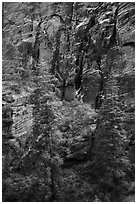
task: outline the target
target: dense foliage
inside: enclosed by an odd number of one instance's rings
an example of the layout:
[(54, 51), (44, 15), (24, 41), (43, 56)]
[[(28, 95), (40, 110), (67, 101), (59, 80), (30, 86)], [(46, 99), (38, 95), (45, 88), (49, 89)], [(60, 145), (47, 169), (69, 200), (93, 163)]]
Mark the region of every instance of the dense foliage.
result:
[(134, 153), (135, 134), (134, 129), (134, 118), (135, 106), (134, 99), (135, 61), (134, 57), (135, 39), (135, 2), (128, 3), (108, 2), (17, 2), (2, 2), (2, 30), (3, 66), (2, 70), (3, 96), (2, 120), (3, 132), (3, 202), (10, 202), (79, 202), (92, 202), (133, 201), (134, 197), (135, 164)]

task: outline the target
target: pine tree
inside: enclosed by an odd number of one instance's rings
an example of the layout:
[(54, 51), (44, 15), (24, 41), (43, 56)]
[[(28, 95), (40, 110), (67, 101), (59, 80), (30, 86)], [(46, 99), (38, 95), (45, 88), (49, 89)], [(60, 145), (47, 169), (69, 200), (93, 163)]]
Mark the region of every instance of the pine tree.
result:
[(111, 199), (116, 201), (120, 193), (122, 183), (125, 178), (126, 174), (131, 167), (130, 162), (127, 156), (126, 148), (128, 141), (127, 137), (127, 133), (124, 129), (124, 113), (121, 109), (121, 102), (119, 99), (118, 87), (115, 79), (111, 77), (107, 85), (106, 93), (106, 97), (102, 106), (99, 112), (98, 119), (98, 125), (96, 135), (96, 145), (94, 155), (93, 161), (94, 159), (94, 164), (91, 170), (94, 176), (95, 173), (97, 179), (99, 183), (99, 188), (103, 193), (107, 192), (111, 193)]

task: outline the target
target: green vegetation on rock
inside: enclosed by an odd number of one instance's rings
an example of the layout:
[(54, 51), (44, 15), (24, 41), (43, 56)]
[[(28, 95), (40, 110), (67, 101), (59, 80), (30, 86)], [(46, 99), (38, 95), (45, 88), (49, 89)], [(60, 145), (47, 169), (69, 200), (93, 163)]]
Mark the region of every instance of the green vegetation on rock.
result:
[(3, 87), (2, 94), (2, 168), (3, 177), (2, 186), (2, 202), (120, 202), (133, 202), (135, 198), (135, 77), (135, 2), (2, 2), (2, 82)]

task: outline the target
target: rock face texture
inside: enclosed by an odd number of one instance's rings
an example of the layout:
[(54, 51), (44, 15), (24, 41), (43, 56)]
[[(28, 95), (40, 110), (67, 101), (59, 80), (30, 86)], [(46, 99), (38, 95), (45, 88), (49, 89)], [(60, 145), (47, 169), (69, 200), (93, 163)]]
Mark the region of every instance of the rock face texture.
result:
[(122, 75), (120, 76), (119, 77), (119, 84), (123, 102), (124, 100), (125, 108), (125, 119), (126, 117), (125, 124), (125, 129), (128, 133), (129, 143), (129, 156), (133, 163), (135, 162), (135, 143), (134, 145), (135, 137), (135, 98), (135, 68), (134, 59), (135, 61), (134, 54), (134, 49), (130, 47), (129, 46), (126, 50), (127, 60), (126, 68), (123, 71)]
[(13, 97), (9, 94), (4, 93), (2, 99), (3, 97), (2, 106), (2, 144), (3, 164), (3, 168), (6, 167), (11, 163), (13, 159), (12, 154), (12, 149), (10, 147), (10, 140), (13, 139), (12, 130), (13, 119), (13, 115), (12, 102), (14, 102), (14, 101)]
[(3, 136), (4, 138), (2, 139), (8, 138), (6, 139), (11, 138), (12, 138), (12, 134), (11, 129), (12, 131), (13, 117), (13, 112), (12, 105), (11, 105), (14, 100), (12, 96), (11, 95), (3, 94), (2, 109), (2, 120)]
[(32, 127), (32, 110), (30, 106), (28, 104), (26, 107), (25, 102), (27, 96), (23, 96), (20, 94), (15, 94), (15, 93), (11, 95), (10, 91), (4, 90), (2, 98), (2, 137), (3, 149), (2, 147), (3, 155), (3, 169), (6, 165), (8, 169), (8, 167), (12, 162), (14, 160), (15, 154), (21, 152), (24, 147), (26, 143), (26, 139), (27, 139), (29, 135), (28, 132), (30, 132), (30, 128)]
[[(78, 99), (81, 98), (84, 103), (90, 103), (93, 108), (95, 107), (95, 103), (97, 95), (99, 91), (99, 87), (101, 78), (97, 70), (95, 70), (89, 73), (88, 71), (86, 74), (85, 73), (82, 80), (82, 84), (81, 88), (80, 97), (79, 96), (77, 97)], [(74, 100), (76, 96), (76, 93), (74, 81), (74, 79), (72, 84), (70, 78), (70, 83), (67, 84), (65, 88), (65, 95), (64, 97), (65, 101), (69, 101), (67, 102)], [(60, 87), (55, 91), (57, 96), (57, 97), (61, 98), (61, 91)]]
[(69, 85), (66, 87), (65, 96), (65, 100), (67, 101), (71, 101), (75, 98), (75, 94), (76, 90), (75, 92), (75, 86), (73, 85)]
[(88, 73), (84, 75), (82, 85), (82, 86), (83, 102), (88, 103), (90, 103), (93, 108), (95, 107), (95, 103), (97, 95), (99, 90), (100, 76), (98, 72), (99, 71), (94, 70), (96, 71), (91, 72), (90, 74)]

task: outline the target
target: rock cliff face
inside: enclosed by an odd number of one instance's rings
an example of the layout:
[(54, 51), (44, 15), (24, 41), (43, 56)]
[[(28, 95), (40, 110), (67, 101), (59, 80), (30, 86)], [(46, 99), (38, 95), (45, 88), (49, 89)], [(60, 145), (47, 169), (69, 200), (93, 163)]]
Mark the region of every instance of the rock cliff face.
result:
[[(127, 107), (130, 103), (134, 103), (135, 91), (135, 68), (134, 70), (135, 64), (135, 53), (134, 48), (133, 48), (129, 46), (126, 48), (122, 48), (123, 58), (124, 62), (124, 66), (122, 67), (118, 67), (117, 70), (114, 70), (114, 77), (117, 79), (121, 94), (123, 95), (123, 101), (124, 99), (127, 103)], [(99, 86), (101, 78), (98, 71), (92, 68), (93, 71), (88, 72), (83, 75), (82, 84), (82, 91), (81, 93), (83, 97), (82, 98), (83, 102), (88, 103), (90, 103), (93, 108), (95, 107), (95, 102), (97, 95), (99, 91)], [(75, 94), (74, 87), (69, 87), (67, 88), (66, 89), (66, 100), (70, 101), (74, 99)]]
[(3, 168), (8, 166), (12, 161), (13, 160), (12, 153), (12, 149), (10, 147), (10, 140), (14, 138), (12, 134), (13, 117), (13, 113), (12, 104), (14, 101), (14, 100), (10, 93), (4, 93), (2, 99), (3, 97), (2, 106), (2, 144), (3, 164)]
[(31, 106), (27, 105), (25, 105), (25, 102), (28, 97), (27, 95), (22, 96), (22, 93), (18, 94), (16, 94), (10, 91), (4, 89), (2, 99), (2, 137), (3, 149), (2, 147), (3, 155), (3, 168), (7, 167), (8, 169), (14, 159), (15, 155), (21, 153), (26, 144), (26, 140), (29, 136), (32, 126), (32, 111)]
[(123, 50), (125, 61), (125, 66), (123, 70), (122, 71), (121, 75), (118, 76), (120, 87), (121, 92), (124, 94), (124, 93), (128, 93), (128, 95), (132, 95), (130, 96), (134, 97), (135, 87), (135, 52), (134, 48), (133, 48), (129, 46), (127, 48), (123, 48)]
[(135, 161), (135, 148), (134, 144), (135, 138), (135, 100), (135, 57), (134, 48), (132, 48), (129, 46), (123, 51), (125, 51), (126, 59), (126, 64), (125, 68), (120, 76), (118, 76), (118, 80), (121, 93), (121, 100), (124, 101), (125, 107), (125, 129), (128, 133), (129, 143), (129, 156), (132, 162), (134, 163)]
[(12, 138), (13, 137), (12, 134), (11, 129), (12, 131), (13, 117), (13, 113), (12, 104), (14, 101), (13, 97), (9, 94), (5, 94), (4, 92), (2, 99), (3, 97), (2, 106), (2, 120), (3, 136), (6, 141), (8, 138)]
[(96, 71), (91, 72), (90, 74), (88, 73), (84, 75), (82, 85), (82, 86), (83, 102), (88, 103), (90, 103), (93, 108), (95, 107), (95, 102), (99, 89), (100, 79), (101, 79), (99, 74), (98, 71), (94, 70)]
[(14, 114), (13, 119), (13, 123), (14, 121), (12, 128), (12, 135), (13, 135), (15, 139), (17, 139), (20, 143), (21, 148), (23, 148), (25, 146), (26, 138), (29, 137), (29, 132), (31, 131), (32, 125), (32, 109), (30, 105), (28, 104), (26, 104), (26, 102), (29, 96), (28, 97), (27, 93), (21, 93), (25, 95), (14, 95), (15, 101), (13, 105)]
[(66, 88), (65, 95), (65, 99), (66, 101), (70, 101), (74, 100), (76, 91), (75, 92), (75, 87), (72, 83), (72, 85), (68, 85)]

